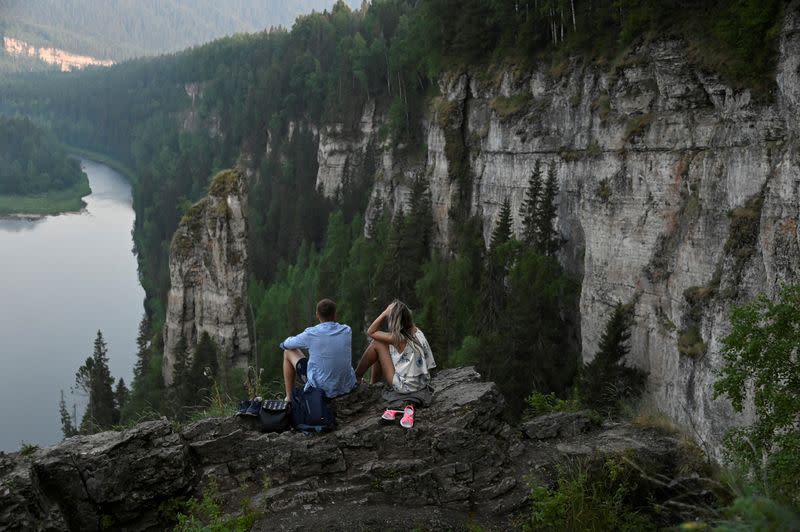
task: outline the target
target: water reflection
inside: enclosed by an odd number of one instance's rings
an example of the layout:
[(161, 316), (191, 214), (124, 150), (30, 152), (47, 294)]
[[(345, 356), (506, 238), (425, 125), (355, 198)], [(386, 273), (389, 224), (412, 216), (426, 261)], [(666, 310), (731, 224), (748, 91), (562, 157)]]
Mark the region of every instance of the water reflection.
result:
[(104, 165), (82, 160), (93, 193), (84, 199), (88, 205), (83, 212), (49, 217), (36, 221), (0, 220), (0, 396), (0, 450), (17, 450), (21, 441), (47, 445), (61, 439), (58, 411), (59, 389), (65, 391), (68, 404), (82, 404), (84, 399), (69, 394), (77, 368), (90, 355), (97, 330), (102, 329), (108, 343), (112, 375), (130, 383), (135, 354), (135, 338), (142, 311), (143, 290), (139, 284), (135, 259), (132, 253), (131, 229), (134, 221), (130, 186), (120, 175)]

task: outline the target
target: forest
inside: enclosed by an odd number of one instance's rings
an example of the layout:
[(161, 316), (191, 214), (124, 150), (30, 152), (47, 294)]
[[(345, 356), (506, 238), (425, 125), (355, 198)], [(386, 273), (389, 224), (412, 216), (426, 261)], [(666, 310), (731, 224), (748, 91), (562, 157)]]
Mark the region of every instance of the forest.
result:
[(83, 174), (78, 161), (69, 157), (54, 136), (36, 126), (27, 118), (5, 118), (0, 115), (0, 195), (35, 195), (54, 190), (62, 190), (78, 183), (82, 179)]

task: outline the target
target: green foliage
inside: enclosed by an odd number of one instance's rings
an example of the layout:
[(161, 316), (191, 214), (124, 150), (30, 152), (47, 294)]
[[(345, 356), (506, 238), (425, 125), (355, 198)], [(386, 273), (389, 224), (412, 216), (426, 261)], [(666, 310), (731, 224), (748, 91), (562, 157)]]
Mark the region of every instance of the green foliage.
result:
[(20, 443), (20, 447), (19, 451), (20, 455), (25, 456), (30, 456), (36, 452), (39, 448), (38, 445), (28, 443), (24, 441)]
[(532, 246), (537, 242), (539, 237), (536, 222), (539, 209), (539, 204), (543, 183), (542, 184), (540, 161), (537, 159), (535, 163), (533, 172), (529, 180), (528, 186), (522, 208), (520, 213), (523, 221), (523, 240), (527, 245)]
[(212, 0), (164, 0), (146, 5), (130, 0), (123, 0), (112, 5), (97, 1), (84, 1), (68, 5), (54, 0), (42, 0), (37, 2), (10, 2), (4, 6), (3, 21), (7, 34), (41, 46), (52, 46), (70, 51), (102, 58), (129, 59), (149, 54), (171, 52), (227, 35), (248, 31), (252, 32), (279, 25), (290, 27), (296, 16), (315, 10), (321, 11), (334, 3), (329, 0), (295, 0), (289, 3), (276, 0), (230, 0), (223, 5)]
[(583, 367), (578, 388), (581, 402), (587, 406), (605, 414), (611, 414), (619, 411), (624, 400), (638, 397), (643, 391), (648, 374), (640, 369), (627, 366), (624, 360), (629, 352), (630, 329), (633, 318), (633, 305), (624, 305), (620, 303), (616, 306), (601, 338), (598, 351), (593, 360)]
[(501, 120), (507, 120), (524, 113), (528, 111), (531, 105), (532, 97), (526, 93), (522, 93), (508, 97), (502, 96), (498, 96), (493, 99), (491, 103), (491, 107)]
[(84, 207), (83, 197), (89, 195), (91, 191), (87, 177), (83, 174), (78, 182), (62, 190), (54, 190), (34, 195), (0, 195), (0, 214), (25, 214), (44, 215), (78, 211)]
[(63, 438), (67, 438), (76, 435), (78, 432), (75, 426), (75, 421), (69, 413), (64, 396), (64, 391), (60, 390), (59, 413), (61, 421)]
[(648, 501), (637, 470), (622, 458), (609, 458), (599, 463), (587, 462), (576, 462), (560, 468), (557, 488), (551, 489), (534, 484), (531, 491), (532, 508), (529, 522), (523, 528), (530, 531), (550, 530), (601, 531), (636, 531), (657, 530), (658, 526), (649, 515), (654, 511)]
[(473, 336), (465, 336), (461, 345), (461, 346), (448, 357), (448, 364), (453, 367), (463, 367), (475, 365), (479, 362), (481, 351), (481, 347), (480, 340)]
[(227, 169), (229, 170), (224, 170), (215, 175), (211, 182), (209, 189), (209, 194), (223, 199), (236, 192), (238, 183), (242, 179), (237, 170)]
[(509, 241), (513, 236), (513, 230), (510, 203), (508, 198), (505, 198), (501, 206), (496, 224), (491, 236), (490, 243), (490, 251), (494, 253), (498, 250), (498, 248)]
[(534, 246), (540, 253), (547, 255), (551, 255), (555, 253), (562, 244), (561, 238), (555, 230), (554, 223), (556, 217), (557, 211), (556, 199), (559, 191), (559, 185), (557, 181), (555, 163), (554, 161), (549, 168), (547, 177), (545, 181), (538, 207), (533, 216), (533, 221), (535, 228), (536, 240)]
[(526, 399), (527, 405), (530, 409), (532, 414), (536, 416), (548, 414), (556, 412), (574, 412), (580, 410), (582, 406), (578, 398), (574, 396), (567, 399), (558, 398), (555, 393), (544, 394), (540, 392), (532, 392)]
[(761, 495), (746, 495), (737, 498), (725, 511), (726, 519), (717, 524), (714, 530), (718, 532), (746, 532), (755, 531), (759, 532), (800, 530), (800, 517), (796, 510), (768, 497)]
[(114, 382), (108, 367), (108, 351), (102, 333), (98, 330), (94, 345), (93, 353), (78, 370), (75, 377), (75, 389), (88, 397), (88, 404), (80, 425), (80, 434), (93, 434), (100, 431), (109, 429), (119, 421), (120, 412), (116, 407), (112, 386)]
[(249, 500), (242, 500), (240, 511), (237, 515), (225, 515), (222, 505), (222, 501), (218, 493), (216, 480), (212, 477), (205, 489), (201, 500), (192, 497), (185, 505), (185, 509), (177, 514), (177, 526), (173, 529), (177, 532), (226, 532), (230, 531), (243, 532), (249, 531), (261, 514), (251, 508)]
[(77, 160), (68, 158), (66, 153), (53, 136), (37, 127), (28, 118), (7, 118), (0, 116), (0, 195), (31, 196), (53, 191), (71, 190), (70, 197), (74, 196), (76, 187), (80, 187), (79, 191), (84, 191), (86, 187), (86, 178)]
[(748, 304), (734, 308), (731, 314), (731, 333), (723, 339), (721, 353), (724, 364), (714, 385), (714, 397), (726, 396), (738, 413), (744, 409), (746, 398), (752, 396), (757, 420), (751, 426), (731, 431), (727, 437), (726, 446), (729, 458), (765, 478), (778, 497), (786, 498), (796, 506), (800, 503), (800, 463), (797, 459), (800, 454), (800, 432), (797, 421), (800, 411), (800, 369), (796, 355), (800, 345), (800, 286), (788, 286), (782, 289), (776, 301), (770, 301), (763, 294)]

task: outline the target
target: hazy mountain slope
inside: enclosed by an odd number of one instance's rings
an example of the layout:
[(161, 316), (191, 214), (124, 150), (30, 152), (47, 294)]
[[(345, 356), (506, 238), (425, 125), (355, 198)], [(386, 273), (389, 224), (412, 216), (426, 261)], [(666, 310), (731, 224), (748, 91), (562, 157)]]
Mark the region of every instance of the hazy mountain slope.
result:
[(77, 0), (70, 2), (55, 0), (0, 0), (0, 32), (36, 45), (47, 45), (99, 58), (119, 60), (133, 57), (174, 51), (237, 32), (251, 32), (278, 25), (290, 26), (298, 15), (331, 7), (336, 0), (227, 0), (223, 2), (212, 0)]

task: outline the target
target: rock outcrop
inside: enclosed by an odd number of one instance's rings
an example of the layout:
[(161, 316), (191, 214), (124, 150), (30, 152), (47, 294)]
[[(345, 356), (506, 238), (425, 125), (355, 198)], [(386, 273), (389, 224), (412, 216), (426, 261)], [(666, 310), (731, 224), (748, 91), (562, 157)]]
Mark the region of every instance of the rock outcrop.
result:
[(168, 295), (164, 339), (163, 373), (165, 384), (171, 385), (176, 354), (179, 349), (185, 347), (191, 357), (201, 335), (206, 332), (217, 345), (228, 367), (246, 367), (251, 345), (248, 329), (246, 292), (248, 273), (247, 234), (247, 197), (245, 180), (238, 170), (227, 170), (220, 173), (213, 179), (208, 196), (192, 206), (183, 218), (171, 242), (169, 264), (171, 286)]
[[(529, 70), (506, 68), (493, 73), (444, 75), (440, 84), (442, 96), (434, 101), (424, 121), (427, 154), (413, 156), (378, 140), (377, 133), (386, 116), (367, 108), (375, 118), (337, 137), (330, 126), (320, 141), (320, 156), (352, 146), (357, 153), (373, 143), (383, 147), (375, 154), (372, 210), (378, 199), (399, 209), (406, 203), (411, 179), (422, 176), (429, 181), (439, 244), (447, 244), (448, 214), (460, 198), (469, 198), (469, 210), (483, 215), (487, 241), (502, 202), (508, 197), (515, 215), (515, 231), (521, 232), (520, 210), (535, 163), (539, 160), (545, 173), (553, 167), (559, 184), (557, 228), (566, 240), (558, 255), (563, 265), (581, 281), (580, 313), (583, 358), (591, 360), (615, 303), (636, 303), (630, 360), (650, 373), (649, 392), (654, 403), (717, 450), (724, 434), (732, 426), (750, 419), (750, 414), (735, 416), (726, 401), (712, 399), (712, 384), (720, 364), (720, 341), (727, 333), (730, 308), (761, 293), (774, 295), (782, 284), (800, 281), (800, 158), (798, 152), (800, 89), (800, 18), (797, 1), (787, 7), (781, 36), (775, 90), (766, 96), (735, 88), (690, 62), (684, 42), (666, 39), (641, 45), (612, 66), (588, 64), (575, 59), (553, 68), (546, 63)], [(348, 164), (319, 165), (318, 185), (329, 192), (362, 170), (351, 157)], [(459, 184), (450, 174), (465, 170), (472, 184), (459, 195)]]
[[(625, 424), (601, 424), (583, 414), (553, 414), (541, 424), (550, 428), (542, 434), (529, 422), (521, 430), (502, 420), (504, 401), (495, 384), (482, 381), (472, 367), (441, 371), (433, 380), (435, 390), (433, 406), (418, 411), (413, 430), (379, 424), (381, 387), (364, 385), (349, 396), (335, 400), (340, 427), (327, 434), (309, 436), (297, 433), (262, 434), (252, 429), (252, 418), (213, 418), (191, 424), (178, 433), (167, 420), (145, 422), (129, 430), (73, 438), (26, 456), (0, 454), (0, 529), (45, 530), (97, 530), (103, 527), (130, 530), (163, 528), (168, 509), (187, 496), (197, 496), (213, 481), (229, 512), (235, 513), (245, 497), (261, 515), (254, 530), (355, 530), (431, 528), (464, 529), (467, 523), (491, 524), (495, 529), (509, 529), (516, 514), (526, 512), (531, 482), (552, 486), (558, 464), (567, 460), (600, 458), (619, 455), (647, 466), (652, 474), (672, 479), (686, 459), (684, 447), (676, 436)], [(414, 511), (397, 511), (400, 506)]]

